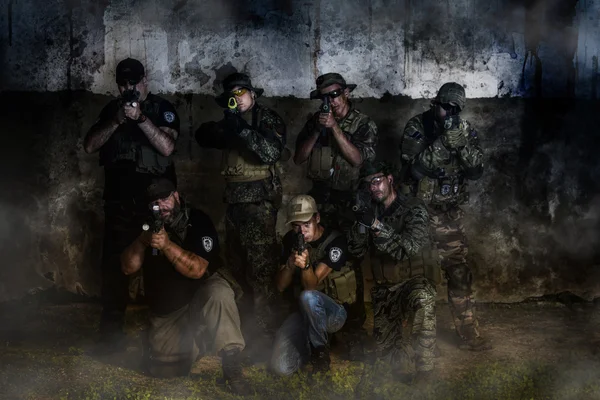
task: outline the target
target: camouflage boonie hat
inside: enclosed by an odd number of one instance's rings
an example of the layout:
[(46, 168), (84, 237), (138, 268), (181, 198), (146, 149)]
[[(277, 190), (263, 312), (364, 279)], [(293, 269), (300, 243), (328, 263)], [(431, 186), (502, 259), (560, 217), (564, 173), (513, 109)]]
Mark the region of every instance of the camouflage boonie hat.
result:
[(439, 103), (445, 104), (448, 103), (458, 107), (461, 112), (464, 108), (466, 103), (466, 95), (463, 86), (455, 82), (449, 82), (442, 85), (438, 92), (436, 99)]
[(222, 84), (224, 92), (215, 99), (218, 105), (222, 107), (226, 107), (228, 99), (231, 97), (231, 91), (234, 87), (238, 86), (243, 87), (254, 92), (256, 94), (256, 98), (260, 97), (263, 93), (265, 89), (253, 87), (250, 77), (246, 74), (240, 73), (234, 73), (229, 75), (223, 80)]
[(356, 87), (356, 84), (347, 84), (344, 78), (338, 73), (326, 73), (326, 74), (319, 76), (316, 80), (317, 89), (310, 92), (310, 99), (320, 99), (321, 95), (320, 90), (324, 88), (335, 84), (339, 84), (343, 88), (348, 88), (351, 93)]
[(392, 166), (388, 162), (378, 161), (366, 161), (362, 166), (360, 170), (359, 179), (363, 179), (367, 177), (381, 172), (382, 173), (387, 176), (387, 175), (392, 174), (393, 170)]
[(287, 215), (287, 219), (286, 224), (289, 224), (293, 222), (306, 222), (310, 220), (314, 214), (318, 212), (318, 209), (314, 198), (308, 195), (299, 195), (292, 198), (288, 204)]

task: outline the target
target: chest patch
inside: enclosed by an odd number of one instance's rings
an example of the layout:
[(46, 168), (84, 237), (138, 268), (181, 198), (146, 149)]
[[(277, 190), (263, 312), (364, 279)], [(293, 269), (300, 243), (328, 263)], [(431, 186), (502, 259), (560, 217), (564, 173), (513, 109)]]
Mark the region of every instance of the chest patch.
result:
[(173, 112), (168, 111), (164, 113), (163, 116), (166, 122), (171, 123), (175, 120), (175, 116)]
[(213, 239), (210, 237), (206, 236), (202, 238), (202, 243), (204, 248), (206, 252), (210, 252), (212, 250), (213, 246)]
[(329, 252), (329, 257), (332, 262), (338, 262), (340, 259), (342, 254), (342, 250), (340, 248), (336, 247), (332, 247)]

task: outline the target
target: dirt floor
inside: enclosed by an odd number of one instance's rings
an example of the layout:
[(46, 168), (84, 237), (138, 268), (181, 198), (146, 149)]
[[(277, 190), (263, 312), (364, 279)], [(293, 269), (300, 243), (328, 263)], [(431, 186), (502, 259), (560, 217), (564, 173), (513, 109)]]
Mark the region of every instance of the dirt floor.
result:
[[(246, 368), (255, 392), (254, 399), (399, 399), (600, 399), (600, 306), (588, 303), (562, 303), (555, 301), (541, 301), (509, 305), (480, 305), (480, 316), (484, 334), (495, 344), (493, 349), (482, 354), (457, 350), (447, 305), (440, 303), (438, 309), (438, 342), (441, 354), (436, 360), (436, 372), (430, 384), (416, 387), (400, 383), (384, 366), (345, 361), (334, 356), (331, 374), (310, 383), (305, 374), (297, 374), (288, 378), (275, 378), (266, 373), (263, 365)], [(98, 304), (88, 303), (50, 304), (44, 300), (30, 300), (0, 306), (0, 399), (234, 399), (215, 382), (220, 375), (219, 358), (213, 357), (199, 360), (190, 377), (164, 380), (147, 377), (140, 372), (140, 333), (145, 326), (145, 310), (139, 307), (132, 307), (128, 314), (127, 332), (131, 344), (124, 353), (98, 356), (92, 354), (100, 309)]]

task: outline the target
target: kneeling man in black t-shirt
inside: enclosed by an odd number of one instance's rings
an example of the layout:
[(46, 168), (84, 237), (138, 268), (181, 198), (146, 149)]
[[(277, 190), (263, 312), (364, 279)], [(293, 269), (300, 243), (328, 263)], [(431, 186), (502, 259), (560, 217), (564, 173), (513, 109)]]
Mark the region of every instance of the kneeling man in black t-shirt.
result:
[(328, 335), (341, 329), (348, 316), (343, 304), (352, 304), (356, 299), (356, 279), (347, 258), (348, 251), (346, 237), (340, 232), (320, 224), (320, 215), (313, 197), (306, 195), (299, 195), (289, 201), (287, 223), (293, 227), (283, 238), (283, 248), (280, 261), (281, 267), (276, 277), (276, 285), (281, 292), (291, 289), (298, 310), (287, 318), (277, 333), (271, 363), (271, 370), (280, 375), (291, 375), (310, 359), (314, 372), (328, 372), (330, 365)]
[(245, 391), (246, 383), (243, 377), (239, 354), (246, 347), (240, 328), (240, 319), (235, 299), (238, 286), (223, 267), (219, 253), (219, 243), (216, 230), (210, 218), (203, 212), (197, 209), (188, 208), (171, 181), (162, 178), (153, 182), (147, 189), (149, 207), (159, 211), (155, 218), (165, 224), (158, 233), (153, 233), (161, 224), (149, 223), (144, 230), (121, 254), (122, 271), (128, 276), (143, 268), (144, 288), (150, 311), (150, 324), (148, 339), (150, 349), (147, 368), (152, 375), (160, 377), (187, 375), (198, 356), (218, 353), (222, 358), (223, 376), (234, 392)]

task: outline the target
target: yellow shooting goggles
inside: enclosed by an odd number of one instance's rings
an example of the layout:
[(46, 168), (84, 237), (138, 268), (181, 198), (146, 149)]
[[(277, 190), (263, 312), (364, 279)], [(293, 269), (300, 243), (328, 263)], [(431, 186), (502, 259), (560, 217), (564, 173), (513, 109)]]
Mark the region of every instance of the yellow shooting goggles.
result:
[(238, 97), (243, 95), (249, 90), (246, 88), (238, 88), (240, 89), (232, 90), (231, 92), (234, 96), (238, 96)]

